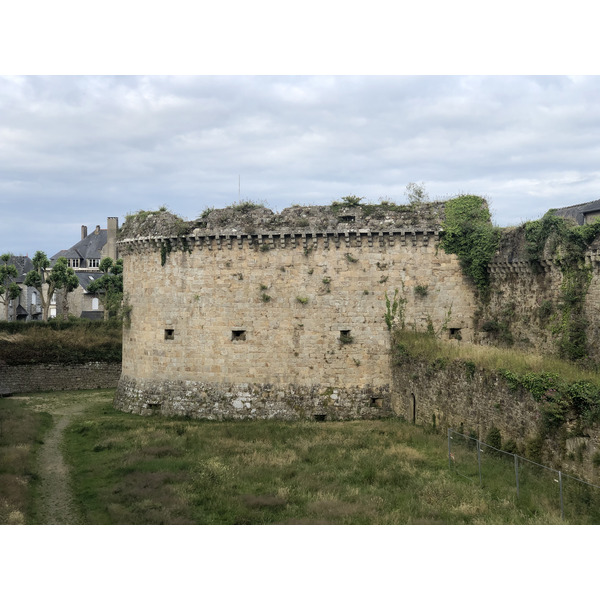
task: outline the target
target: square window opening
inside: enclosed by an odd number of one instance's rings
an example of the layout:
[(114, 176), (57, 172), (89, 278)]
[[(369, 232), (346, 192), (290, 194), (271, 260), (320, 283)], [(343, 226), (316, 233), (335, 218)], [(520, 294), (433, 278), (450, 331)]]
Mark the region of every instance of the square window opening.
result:
[(340, 330), (340, 335), (339, 339), (342, 344), (349, 344), (353, 342), (353, 338), (351, 334), (351, 330)]
[(245, 341), (246, 339), (246, 330), (242, 330), (240, 329), (238, 330), (232, 330), (232, 335), (231, 340), (234, 341)]
[(461, 332), (461, 328), (449, 328), (449, 337), (450, 339), (454, 339), (461, 340), (462, 338)]
[(167, 340), (173, 340), (174, 338), (174, 329), (165, 329), (164, 332), (164, 339)]

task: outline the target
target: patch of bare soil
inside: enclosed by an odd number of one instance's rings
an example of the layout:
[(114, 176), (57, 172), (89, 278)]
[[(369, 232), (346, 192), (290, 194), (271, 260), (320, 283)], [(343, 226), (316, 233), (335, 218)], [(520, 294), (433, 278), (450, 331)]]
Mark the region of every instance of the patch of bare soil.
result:
[(62, 447), (63, 432), (74, 417), (82, 412), (92, 401), (107, 400), (92, 393), (84, 402), (53, 406), (49, 405), (44, 406), (44, 410), (52, 414), (54, 418), (53, 427), (49, 430), (39, 451), (38, 460), (39, 474), (41, 479), (39, 512), (43, 524), (82, 524), (74, 504), (70, 488), (69, 470), (63, 456)]

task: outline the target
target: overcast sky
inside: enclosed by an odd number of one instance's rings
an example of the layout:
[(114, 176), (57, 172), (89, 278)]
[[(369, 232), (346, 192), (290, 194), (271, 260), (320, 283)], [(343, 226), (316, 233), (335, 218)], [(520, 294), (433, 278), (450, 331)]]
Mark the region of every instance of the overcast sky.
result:
[(260, 76), (126, 77), (36, 76), (0, 78), (0, 250), (23, 255), (41, 249), (51, 255), (78, 242), (81, 224), (106, 226), (106, 216), (123, 217), (140, 209), (155, 209), (163, 205), (187, 219), (195, 218), (205, 207), (222, 207), (241, 199), (262, 202), (275, 211), (294, 204), (327, 204), (348, 194), (359, 195), (374, 203), (383, 197), (402, 204), (407, 183), (423, 183), (432, 200), (462, 193), (478, 194), (488, 199), (496, 223), (503, 226), (537, 218), (552, 208), (600, 199), (600, 77), (410, 76)]

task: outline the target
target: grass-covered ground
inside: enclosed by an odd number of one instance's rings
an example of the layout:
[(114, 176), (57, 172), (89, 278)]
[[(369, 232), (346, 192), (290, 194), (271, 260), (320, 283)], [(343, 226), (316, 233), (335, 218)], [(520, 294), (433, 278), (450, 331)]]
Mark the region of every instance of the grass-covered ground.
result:
[(525, 497), (522, 503), (516, 500), (514, 489), (491, 485), (482, 487), (449, 469), (446, 437), (397, 420), (350, 422), (204, 422), (158, 417), (143, 417), (115, 412), (108, 403), (95, 405), (71, 424), (66, 433), (66, 448), (73, 471), (73, 489), (85, 523), (100, 524), (546, 524), (561, 523), (559, 505), (554, 496), (548, 499)]
[(566, 521), (560, 520), (560, 507), (554, 475), (520, 462), (520, 499), (516, 497), (513, 458), (495, 454), (486, 447), (483, 456), (483, 487), (479, 486), (477, 459), (471, 442), (455, 434), (452, 448), (455, 461), (449, 467), (447, 437), (398, 420), (339, 422), (213, 422), (123, 414), (112, 409), (113, 390), (39, 393), (21, 397), (0, 399), (0, 523), (43, 523), (45, 497), (40, 499), (40, 471), (35, 457), (45, 450), (42, 441), (51, 437), (52, 416), (71, 415), (62, 445), (70, 472), (74, 508), (84, 524), (527, 524), (600, 523), (597, 491), (582, 488), (574, 495), (573, 482), (564, 479)]
[(51, 425), (51, 416), (43, 412), (36, 412), (22, 405), (21, 401), (11, 398), (0, 398), (0, 524), (21, 524), (35, 522), (36, 509), (34, 501), (39, 484), (39, 477), (36, 463), (36, 459), (44, 434)]

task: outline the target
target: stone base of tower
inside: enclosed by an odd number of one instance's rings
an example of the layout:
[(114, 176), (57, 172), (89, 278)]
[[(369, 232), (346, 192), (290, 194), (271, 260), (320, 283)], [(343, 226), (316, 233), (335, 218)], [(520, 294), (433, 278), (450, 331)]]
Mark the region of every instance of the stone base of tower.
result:
[(268, 384), (211, 384), (194, 381), (160, 381), (122, 376), (119, 382), (114, 403), (117, 410), (143, 415), (185, 416), (190, 418), (214, 420), (245, 420), (268, 419), (291, 420), (344, 420), (371, 419), (392, 416), (389, 387), (337, 388), (318, 386), (279, 386)]

